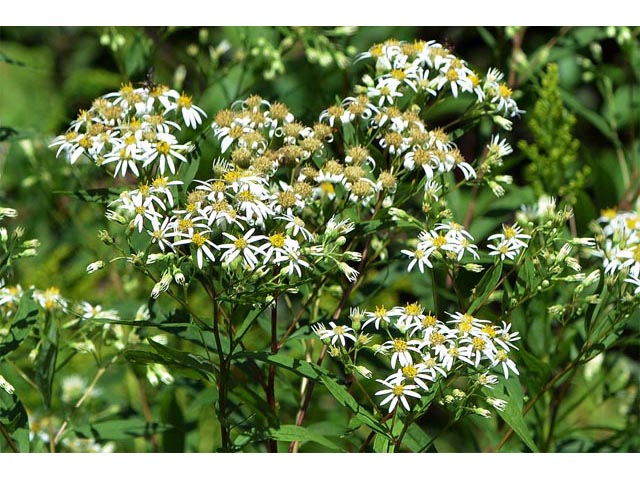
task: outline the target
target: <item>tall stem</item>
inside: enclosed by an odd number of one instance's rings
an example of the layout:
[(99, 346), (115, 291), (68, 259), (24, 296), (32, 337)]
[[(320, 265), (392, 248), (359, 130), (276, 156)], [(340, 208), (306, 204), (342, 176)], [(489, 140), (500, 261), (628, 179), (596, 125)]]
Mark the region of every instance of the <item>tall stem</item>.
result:
[[(276, 367), (272, 363), (269, 368), (267, 391), (267, 401), (272, 412), (277, 417), (276, 409), (275, 388), (275, 379)], [(279, 346), (277, 334), (277, 318), (278, 298), (277, 293), (274, 296), (274, 302), (271, 314), (271, 353), (274, 354), (278, 353)], [(277, 440), (270, 439), (268, 442), (268, 450), (272, 453), (277, 453)]]
[(230, 451), (230, 430), (227, 419), (227, 373), (228, 375), (227, 363), (222, 346), (219, 328), (220, 317), (219, 312), (219, 307), (213, 286), (207, 289), (212, 301), (213, 317), (213, 331), (219, 358), (218, 395), (218, 418), (221, 430), (221, 447), (223, 451)]

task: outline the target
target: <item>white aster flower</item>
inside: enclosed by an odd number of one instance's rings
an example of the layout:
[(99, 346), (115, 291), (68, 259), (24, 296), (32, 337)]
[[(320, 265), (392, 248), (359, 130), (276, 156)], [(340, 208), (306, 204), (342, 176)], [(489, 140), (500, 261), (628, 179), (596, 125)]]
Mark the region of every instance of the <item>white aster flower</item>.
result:
[(388, 411), (392, 412), (396, 407), (399, 401), (405, 410), (410, 411), (410, 406), (407, 400), (407, 397), (411, 397), (420, 399), (421, 395), (417, 392), (413, 391), (419, 387), (416, 385), (406, 385), (401, 383), (395, 384), (388, 382), (390, 381), (377, 379), (376, 381), (383, 384), (386, 388), (375, 393), (375, 395), (387, 395), (380, 403), (381, 406), (388, 404)]

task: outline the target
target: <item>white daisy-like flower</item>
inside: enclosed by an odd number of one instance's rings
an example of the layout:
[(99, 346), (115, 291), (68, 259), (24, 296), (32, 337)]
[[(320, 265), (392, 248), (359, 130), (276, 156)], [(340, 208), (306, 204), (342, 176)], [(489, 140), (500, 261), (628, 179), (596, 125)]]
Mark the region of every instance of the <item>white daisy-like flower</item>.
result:
[(413, 352), (421, 356), (421, 351), (420, 347), (422, 343), (420, 340), (411, 339), (410, 341), (403, 338), (395, 338), (386, 342), (379, 347), (376, 353), (380, 352), (385, 353), (391, 352), (391, 367), (395, 368), (397, 362), (403, 367), (414, 363), (411, 354)]
[(268, 238), (263, 235), (254, 235), (255, 228), (251, 228), (241, 237), (232, 235), (226, 232), (222, 232), (222, 235), (228, 238), (232, 242), (225, 244), (218, 245), (220, 249), (225, 250), (221, 257), (221, 261), (225, 261), (227, 265), (234, 261), (238, 256), (242, 257), (245, 265), (252, 269), (256, 267), (259, 262), (257, 256), (261, 252), (260, 247), (252, 244)]
[(165, 116), (169, 111), (178, 110), (182, 116), (186, 126), (195, 129), (202, 123), (202, 118), (207, 116), (205, 112), (199, 107), (193, 104), (192, 97), (184, 94), (178, 95), (174, 90), (173, 98), (177, 97), (175, 103), (170, 105), (165, 112)]
[(194, 245), (196, 249), (196, 256), (197, 264), (200, 269), (203, 269), (205, 255), (211, 262), (215, 262), (215, 258), (213, 250), (217, 250), (220, 248), (209, 239), (209, 234), (212, 232), (208, 230), (204, 230), (196, 231), (194, 228), (193, 231), (185, 233), (181, 232), (177, 235), (183, 237), (182, 239), (174, 242), (172, 246), (187, 245)]
[(147, 233), (151, 236), (151, 242), (156, 243), (157, 242), (160, 249), (164, 252), (166, 247), (173, 251), (173, 245), (170, 239), (174, 234), (176, 217), (164, 217), (161, 224), (158, 217), (155, 217), (151, 219), (151, 228), (147, 229)]
[(371, 323), (373, 323), (376, 330), (380, 329), (380, 323), (383, 322), (389, 324), (391, 320), (389, 314), (384, 305), (376, 306), (376, 307), (374, 312), (366, 312), (365, 314), (366, 320), (362, 327), (364, 328)]
[(418, 248), (414, 250), (407, 250), (405, 249), (401, 250), (401, 253), (411, 258), (411, 260), (407, 268), (409, 272), (413, 269), (416, 264), (421, 273), (424, 273), (424, 268), (425, 264), (428, 268), (433, 268), (432, 264), (429, 260), (429, 256), (432, 251), (430, 252), (421, 248)]
[(376, 396), (383, 395), (387, 395), (380, 403), (381, 406), (388, 404), (388, 411), (391, 412), (395, 409), (398, 403), (401, 403), (405, 410), (410, 411), (411, 408), (406, 397), (412, 397), (418, 399), (422, 398), (421, 397), (420, 393), (413, 391), (418, 388), (418, 385), (407, 385), (400, 383), (393, 384), (386, 380), (375, 379), (376, 381), (384, 385), (386, 388), (375, 393)]
[(488, 255), (495, 256), (499, 256), (501, 261), (504, 261), (505, 259), (514, 260), (521, 250), (521, 247), (514, 244), (507, 240), (503, 240), (496, 244), (491, 244), (487, 245), (488, 249), (492, 250)]
[(321, 325), (322, 328), (314, 329), (315, 333), (322, 339), (331, 339), (331, 345), (335, 345), (339, 340), (343, 347), (346, 347), (346, 339), (356, 342), (356, 338), (353, 334), (354, 330), (350, 327), (345, 325), (337, 325), (333, 322), (329, 322), (330, 328), (328, 329)]
[(190, 146), (186, 145), (181, 145), (177, 143), (177, 139), (172, 134), (158, 134), (157, 142), (150, 145), (149, 152), (150, 152), (142, 166), (145, 167), (156, 161), (159, 163), (159, 173), (164, 176), (165, 168), (166, 164), (170, 172), (175, 175), (176, 169), (174, 159), (187, 163), (187, 158), (181, 152), (190, 150)]
[(498, 350), (495, 356), (495, 358), (492, 364), (492, 367), (496, 366), (500, 364), (502, 367), (505, 378), (509, 379), (508, 378), (510, 370), (515, 374), (519, 376), (519, 372), (514, 361), (508, 357), (507, 351), (503, 350)]
[(640, 277), (636, 276), (629, 275), (625, 280), (625, 282), (627, 282), (631, 284), (636, 286), (634, 293), (636, 295), (640, 294)]
[(81, 315), (83, 319), (93, 319), (118, 320), (120, 319), (119, 313), (115, 310), (104, 310), (101, 305), (93, 305), (86, 301), (82, 301), (79, 305)]
[(400, 384), (408, 382), (413, 382), (427, 392), (429, 388), (427, 382), (432, 382), (435, 380), (435, 376), (432, 370), (422, 363), (417, 363), (404, 366), (398, 370), (395, 374), (390, 375), (387, 379), (391, 384)]

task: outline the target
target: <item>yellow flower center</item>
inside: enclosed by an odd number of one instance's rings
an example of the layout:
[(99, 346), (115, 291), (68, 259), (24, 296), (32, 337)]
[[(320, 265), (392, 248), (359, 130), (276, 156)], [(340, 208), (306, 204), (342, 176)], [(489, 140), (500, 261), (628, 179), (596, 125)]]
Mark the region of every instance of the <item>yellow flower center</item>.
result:
[(156, 177), (153, 181), (153, 187), (159, 189), (166, 188), (168, 184), (168, 178), (159, 176), (160, 177)]
[(399, 80), (402, 80), (406, 78), (406, 74), (404, 71), (404, 70), (399, 69), (395, 69), (391, 71), (391, 74), (392, 78)]
[(422, 309), (418, 303), (413, 303), (411, 304), (407, 304), (406, 308), (405, 306), (405, 311), (407, 315), (414, 316), (419, 315), (422, 311)]
[(503, 233), (506, 239), (510, 240), (516, 237), (517, 234), (516, 229), (510, 226), (503, 226)]
[(240, 192), (239, 192), (237, 196), (238, 201), (243, 202), (254, 202), (256, 199), (255, 195), (254, 195), (248, 190), (244, 190)]
[(403, 339), (397, 338), (393, 340), (393, 348), (395, 352), (405, 352), (407, 349), (407, 342)]
[(277, 248), (282, 248), (284, 247), (286, 236), (282, 233), (276, 233), (274, 234), (269, 236), (269, 240), (272, 245)]
[(483, 350), (486, 346), (486, 341), (479, 337), (477, 337), (472, 340), (472, 346), (474, 351), (479, 350)]
[(402, 371), (403, 375), (407, 378), (415, 378), (418, 372), (417, 369), (414, 365), (408, 365), (404, 367), (403, 366)]
[(183, 93), (178, 99), (177, 102), (178, 106), (186, 109), (190, 109), (192, 106), (192, 97), (188, 96)]
[(207, 236), (196, 232), (192, 237), (192, 243), (196, 245), (198, 248), (202, 247), (205, 243), (207, 239)]
[(499, 88), (500, 96), (505, 97), (509, 97), (512, 95), (512, 91), (505, 83), (501, 84)]
[(437, 322), (437, 318), (429, 313), (422, 321), (422, 326), (426, 328), (435, 326)]
[(440, 248), (446, 245), (447, 241), (445, 237), (441, 234), (440, 234), (435, 238), (433, 240), (433, 244), (436, 248)]
[(243, 238), (239, 238), (233, 241), (234, 246), (238, 249), (243, 249), (247, 247), (248, 246), (248, 242)]
[(169, 154), (170, 150), (170, 144), (164, 141), (160, 141), (156, 144), (156, 148), (159, 153), (165, 155)]
[(392, 391), (395, 396), (402, 396), (404, 392), (404, 384), (400, 384), (392, 387)]
[(184, 218), (179, 220), (178, 225), (178, 230), (182, 232), (186, 231), (191, 228), (193, 228), (193, 221), (188, 218)]
[(451, 82), (458, 80), (459, 76), (458, 72), (453, 68), (449, 68), (446, 74), (446, 79)]

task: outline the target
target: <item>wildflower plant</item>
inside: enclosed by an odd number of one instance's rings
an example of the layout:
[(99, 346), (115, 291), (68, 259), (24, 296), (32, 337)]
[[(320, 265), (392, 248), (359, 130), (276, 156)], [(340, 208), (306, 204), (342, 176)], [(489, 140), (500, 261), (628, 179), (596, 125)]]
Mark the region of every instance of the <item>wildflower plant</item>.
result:
[[(50, 144), (58, 156), (78, 168), (98, 168), (105, 173), (99, 187), (76, 192), (77, 197), (102, 202), (109, 226), (97, 235), (114, 252), (87, 265), (87, 275), (108, 268), (134, 268), (147, 279), (148, 310), (136, 319), (124, 318), (82, 303), (67, 328), (93, 324), (105, 339), (104, 324), (120, 331), (109, 345), (136, 367), (143, 365), (152, 384), (171, 383), (181, 376), (200, 383), (217, 421), (219, 451), (298, 451), (312, 443), (334, 451), (434, 451), (437, 438), (455, 425), (495, 426), (494, 447), (515, 449), (549, 449), (552, 435), (541, 439), (524, 418), (580, 367), (619, 343), (617, 334), (638, 312), (638, 212), (607, 211), (594, 225), (594, 238), (577, 238), (570, 197), (567, 202), (541, 195), (524, 205), (507, 202), (507, 214), (477, 220), (480, 203), (502, 202), (515, 180), (505, 170), (513, 150), (508, 140), (513, 124), (525, 113), (517, 104), (519, 93), (497, 68), (479, 71), (439, 42), (387, 40), (354, 57), (359, 83), (305, 124), (280, 100), (250, 95), (215, 113), (205, 112), (189, 94), (155, 82), (124, 83), (118, 91), (100, 97)], [(565, 366), (552, 365), (539, 331), (569, 331), (567, 343), (557, 352)], [(545, 137), (563, 115), (552, 79), (542, 85), (557, 114), (535, 134)], [(529, 173), (544, 185), (546, 157), (538, 151)], [(482, 126), (482, 147), (475, 151), (463, 144), (469, 131)], [(325, 434), (312, 419), (340, 406)], [(52, 293), (34, 292), (31, 302), (46, 309)], [(388, 277), (405, 286), (394, 292), (385, 291)], [(577, 145), (569, 141), (567, 161), (572, 162)], [(441, 415), (447, 420), (439, 429), (429, 421)], [(67, 398), (73, 398), (71, 378), (67, 385)]]
[[(0, 431), (10, 451), (20, 452), (57, 451), (111, 451), (113, 444), (92, 438), (81, 432), (82, 422), (78, 420), (79, 412), (90, 397), (99, 397), (96, 385), (102, 376), (121, 359), (129, 344), (138, 341), (135, 329), (112, 323), (120, 320), (119, 312), (83, 301), (73, 302), (62, 295), (58, 287), (52, 286), (43, 290), (34, 287), (24, 288), (19, 284), (6, 284), (11, 277), (12, 260), (37, 255), (38, 240), (21, 241), (25, 229), (18, 227), (10, 233), (4, 225), (0, 230), (3, 259), (0, 281), (0, 355), (4, 369), (0, 374)], [(92, 378), (70, 373), (67, 367), (78, 358), (83, 357), (96, 365)], [(24, 402), (28, 396), (23, 389), (24, 385), (38, 394), (39, 403)], [(110, 400), (97, 398), (92, 405), (108, 410)], [(1, 208), (3, 218), (18, 216), (14, 209)], [(69, 383), (72, 378), (76, 386)], [(22, 361), (26, 355), (27, 364)]]

